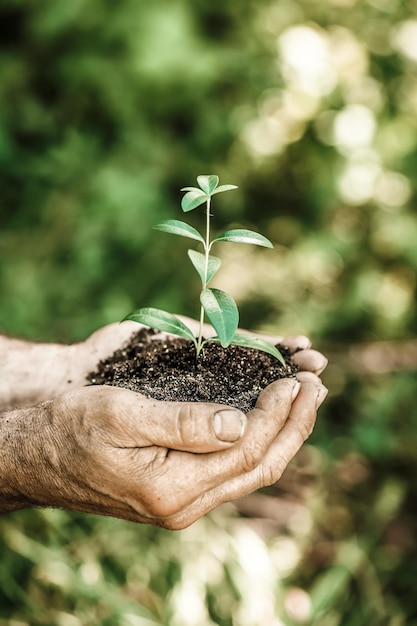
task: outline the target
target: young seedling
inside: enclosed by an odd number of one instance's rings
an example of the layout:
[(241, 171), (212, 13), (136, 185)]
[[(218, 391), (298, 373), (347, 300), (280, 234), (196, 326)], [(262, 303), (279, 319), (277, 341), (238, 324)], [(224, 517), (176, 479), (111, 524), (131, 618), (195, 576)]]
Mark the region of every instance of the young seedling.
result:
[[(189, 248), (188, 255), (201, 280), (199, 334), (197, 338), (191, 329), (176, 316), (156, 308), (141, 308), (126, 316), (123, 320), (132, 320), (158, 330), (188, 339), (194, 343), (198, 359), (204, 345), (208, 342), (218, 342), (225, 348), (231, 344), (260, 350), (274, 356), (285, 366), (285, 362), (280, 352), (270, 343), (258, 337), (238, 332), (239, 314), (237, 306), (232, 297), (223, 291), (207, 286), (222, 265), (220, 259), (210, 254), (212, 246), (216, 243), (223, 242), (245, 243), (271, 248), (272, 244), (266, 237), (251, 230), (239, 229), (228, 230), (211, 239), (211, 200), (214, 195), (238, 188), (234, 185), (219, 185), (219, 177), (215, 175), (202, 175), (197, 177), (198, 187), (185, 187), (180, 190), (186, 192), (182, 199), (181, 205), (183, 212), (188, 212), (204, 204), (206, 213), (206, 225), (204, 237), (197, 229), (182, 221), (176, 220), (163, 220), (153, 227), (157, 230), (195, 240), (202, 245), (203, 253)], [(217, 334), (207, 339), (203, 338), (203, 326), (206, 316)]]

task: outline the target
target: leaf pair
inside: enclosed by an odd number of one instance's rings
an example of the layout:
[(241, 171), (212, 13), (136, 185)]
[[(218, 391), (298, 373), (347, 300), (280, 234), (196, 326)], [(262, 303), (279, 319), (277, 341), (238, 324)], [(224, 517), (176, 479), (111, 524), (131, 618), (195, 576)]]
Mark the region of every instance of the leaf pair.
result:
[[(208, 339), (219, 341), (223, 347), (227, 347), (232, 341), (237, 329), (239, 320), (239, 315), (237, 307), (234, 301), (229, 295), (222, 291), (217, 289), (204, 289), (201, 293), (200, 298), (201, 304), (217, 335), (214, 339)], [(159, 309), (153, 308), (142, 308), (129, 315), (123, 319), (135, 321), (154, 328), (158, 330), (179, 336), (187, 339), (193, 341), (197, 349), (197, 341), (192, 330), (176, 316)]]
[[(210, 300), (207, 298), (209, 306), (211, 309), (211, 321), (216, 331), (221, 333), (217, 336), (204, 340), (203, 345), (208, 342), (220, 342), (223, 347), (230, 345), (236, 345), (242, 347), (255, 349), (267, 353), (276, 358), (285, 366), (285, 361), (279, 351), (270, 343), (257, 336), (241, 333), (234, 332), (230, 340), (226, 343), (225, 338), (230, 336), (232, 325), (231, 321), (233, 314), (228, 318), (218, 312), (216, 305), (213, 306), (213, 300), (210, 296)], [(162, 310), (148, 307), (150, 308), (142, 308), (126, 316), (122, 321), (131, 320), (158, 330), (164, 332), (178, 336), (193, 342), (197, 350), (197, 340), (192, 330), (176, 316)], [(218, 317), (218, 329), (216, 329), (212, 320), (217, 324)], [(223, 343), (220, 336), (220, 335), (223, 335)]]
[[(273, 248), (272, 243), (264, 236), (251, 230), (243, 229), (232, 229), (222, 233), (213, 239), (210, 244), (210, 248), (215, 242), (229, 242), (251, 244), (269, 248)], [(163, 220), (154, 226), (153, 228), (164, 232), (200, 241), (205, 247), (206, 243), (202, 235), (193, 227), (182, 221), (178, 220)]]
[(230, 190), (236, 189), (236, 185), (223, 185), (219, 186), (219, 177), (215, 175), (201, 175), (196, 178), (200, 188), (194, 187), (185, 187), (180, 190), (188, 192), (183, 197), (181, 203), (182, 211), (188, 212), (207, 202), (215, 194)]

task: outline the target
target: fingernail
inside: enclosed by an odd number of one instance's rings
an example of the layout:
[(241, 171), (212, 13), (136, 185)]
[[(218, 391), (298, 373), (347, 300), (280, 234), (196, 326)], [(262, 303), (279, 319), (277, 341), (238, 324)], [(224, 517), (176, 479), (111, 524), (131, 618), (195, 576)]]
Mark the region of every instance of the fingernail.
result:
[(300, 382), (296, 381), (295, 382), (292, 392), (291, 400), (294, 401), (298, 394), (301, 386)]
[(218, 439), (225, 442), (235, 442), (243, 435), (246, 425), (246, 416), (238, 411), (227, 409), (219, 411), (214, 415), (214, 431)]
[(328, 393), (328, 389), (322, 385), (323, 386), (318, 387), (317, 397), (316, 402), (316, 409), (318, 409), (321, 405), (325, 399)]

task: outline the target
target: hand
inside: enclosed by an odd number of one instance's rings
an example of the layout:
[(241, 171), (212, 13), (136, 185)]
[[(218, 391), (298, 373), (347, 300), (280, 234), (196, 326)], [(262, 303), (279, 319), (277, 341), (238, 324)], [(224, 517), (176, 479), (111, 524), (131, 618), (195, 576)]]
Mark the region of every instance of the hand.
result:
[(260, 395), (255, 408), (246, 415), (226, 406), (204, 403), (169, 403), (150, 400), (130, 391), (108, 387), (88, 387), (65, 393), (53, 401), (28, 409), (7, 412), (8, 433), (3, 440), (2, 450), (6, 460), (1, 476), (8, 502), (8, 510), (30, 506), (51, 506), (117, 517), (136, 522), (144, 522), (172, 529), (184, 528), (220, 504), (243, 496), (258, 488), (274, 483), (312, 430), (317, 408), (324, 399), (327, 390), (318, 382), (299, 382), (284, 378), (268, 386)]

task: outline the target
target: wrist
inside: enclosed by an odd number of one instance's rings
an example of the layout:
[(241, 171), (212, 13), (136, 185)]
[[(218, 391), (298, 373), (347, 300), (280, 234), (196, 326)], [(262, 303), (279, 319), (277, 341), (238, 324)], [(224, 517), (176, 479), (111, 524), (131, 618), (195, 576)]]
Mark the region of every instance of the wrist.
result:
[(9, 512), (38, 504), (33, 498), (33, 485), (38, 483), (42, 472), (41, 459), (36, 442), (43, 439), (40, 426), (39, 416), (43, 409), (42, 405), (32, 408), (18, 409), (0, 412), (0, 513)]
[(29, 406), (52, 398), (66, 390), (70, 386), (74, 347), (70, 345), (32, 343), (0, 336), (0, 351), (2, 355), (0, 383), (0, 409)]

